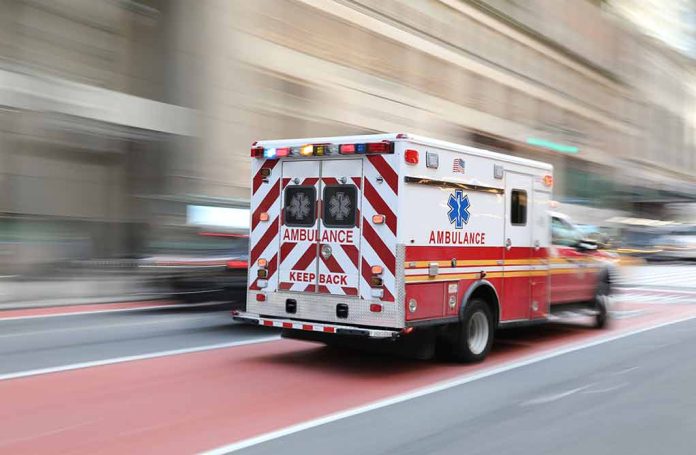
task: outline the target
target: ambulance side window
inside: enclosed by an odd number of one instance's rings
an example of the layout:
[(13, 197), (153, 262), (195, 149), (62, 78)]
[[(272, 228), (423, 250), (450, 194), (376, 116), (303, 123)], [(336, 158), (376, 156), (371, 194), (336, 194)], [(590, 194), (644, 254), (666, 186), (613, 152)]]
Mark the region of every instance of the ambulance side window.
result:
[(511, 210), (510, 219), (512, 225), (526, 225), (527, 219), (527, 192), (523, 190), (517, 190), (513, 189), (511, 193)]
[(316, 217), (316, 190), (314, 186), (290, 186), (285, 189), (284, 202), (284, 225), (292, 227), (310, 227), (314, 226)]
[(355, 226), (356, 222), (357, 192), (355, 185), (328, 185), (324, 187), (323, 196), (323, 210), (322, 217), (324, 226), (334, 228), (349, 228)]

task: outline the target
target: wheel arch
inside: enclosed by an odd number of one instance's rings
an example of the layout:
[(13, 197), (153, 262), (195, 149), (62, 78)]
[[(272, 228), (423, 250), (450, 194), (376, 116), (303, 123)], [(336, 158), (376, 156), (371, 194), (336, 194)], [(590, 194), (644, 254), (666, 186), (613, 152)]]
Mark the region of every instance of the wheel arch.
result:
[(494, 327), (497, 327), (500, 321), (500, 302), (498, 294), (494, 286), (488, 280), (480, 279), (471, 284), (467, 289), (462, 299), (459, 314), (460, 320), (461, 320), (468, 303), (473, 299), (480, 298), (487, 303), (494, 317)]

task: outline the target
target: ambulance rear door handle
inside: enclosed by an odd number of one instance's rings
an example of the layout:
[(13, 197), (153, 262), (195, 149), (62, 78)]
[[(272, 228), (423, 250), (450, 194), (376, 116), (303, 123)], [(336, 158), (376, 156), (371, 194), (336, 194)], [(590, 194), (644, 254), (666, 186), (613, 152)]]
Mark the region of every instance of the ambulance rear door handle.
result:
[(512, 243), (510, 238), (507, 238), (505, 242), (505, 248), (508, 250), (510, 250), (512, 245)]

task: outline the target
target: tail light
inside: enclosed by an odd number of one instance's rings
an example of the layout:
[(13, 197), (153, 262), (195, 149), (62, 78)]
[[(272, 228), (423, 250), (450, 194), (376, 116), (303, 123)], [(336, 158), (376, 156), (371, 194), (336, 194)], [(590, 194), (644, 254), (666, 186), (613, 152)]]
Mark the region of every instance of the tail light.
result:
[(355, 144), (343, 144), (339, 146), (339, 153), (342, 154), (354, 154), (356, 150), (355, 149)]
[(371, 312), (375, 312), (377, 313), (382, 312), (382, 305), (378, 304), (371, 304), (370, 306), (370, 310)]
[(367, 143), (367, 153), (393, 153), (393, 143), (386, 141), (385, 142), (373, 143)]
[(263, 212), (259, 214), (259, 220), (263, 222), (265, 222), (269, 220), (269, 215), (267, 212)]
[(261, 294), (256, 294), (256, 301), (260, 302), (264, 302), (266, 299), (266, 298), (265, 294), (263, 294), (259, 293)]
[(413, 165), (418, 164), (419, 160), (419, 154), (417, 150), (414, 150), (410, 149), (405, 151), (404, 158), (406, 163), (409, 164)]
[(374, 216), (373, 214), (372, 220), (374, 224), (383, 224), (385, 221), (385, 215), (381, 214), (375, 214)]
[(265, 258), (262, 258), (258, 259), (257, 263), (259, 267), (266, 267), (267, 265), (267, 260)]
[(373, 274), (378, 275), (382, 273), (383, 271), (383, 267), (379, 265), (374, 265), (376, 266), (372, 266), (371, 271)]

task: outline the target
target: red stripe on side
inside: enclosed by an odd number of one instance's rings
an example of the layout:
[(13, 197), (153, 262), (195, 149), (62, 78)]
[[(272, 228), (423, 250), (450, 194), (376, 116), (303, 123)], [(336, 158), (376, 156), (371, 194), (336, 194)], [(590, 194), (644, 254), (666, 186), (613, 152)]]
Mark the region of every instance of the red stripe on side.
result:
[(260, 221), (260, 214), (268, 211), (273, 204), (276, 203), (280, 194), (280, 188), (276, 183), (269, 191), (269, 192), (263, 200), (257, 207), (254, 211), (252, 217), (252, 224), (251, 229), (254, 230)]
[(365, 180), (364, 195), (367, 200), (378, 214), (382, 214), (386, 216), (386, 224), (393, 233), (396, 234), (397, 223), (397, 219), (392, 210), (388, 206), (381, 196), (368, 180)]
[(316, 285), (312, 284), (310, 284), (306, 286), (304, 292), (315, 292), (316, 290)]
[(324, 327), (323, 330), (324, 332), (329, 333), (335, 333), (335, 328), (333, 327)]
[(263, 182), (264, 177), (261, 176), (261, 169), (273, 169), (277, 165), (278, 161), (276, 160), (266, 160), (261, 167), (253, 177), (252, 188), (253, 189), (252, 193), (255, 194)]
[(384, 157), (377, 155), (371, 155), (367, 157), (370, 162), (384, 179), (386, 183), (390, 186), (394, 194), (398, 194), (398, 175), (387, 162)]
[(292, 323), (287, 322), (283, 322), (282, 324), (283, 328), (287, 328), (289, 329), (293, 328), (293, 327)]
[(261, 254), (278, 233), (279, 225), (278, 221), (279, 221), (277, 216), (271, 223), (268, 229), (262, 236), (254, 247), (252, 248), (250, 256), (250, 263), (254, 263), (257, 261)]
[(330, 291), (327, 286), (321, 285), (319, 285), (318, 290), (319, 288), (319, 293), (330, 293)]
[(304, 324), (302, 327), (302, 329), (307, 331), (311, 331), (313, 330), (313, 326), (312, 325)]
[(363, 217), (363, 236), (367, 241), (383, 262), (385, 267), (394, 274), (395, 272), (395, 259), (394, 255), (385, 244), (370, 224)]
[(405, 246), (405, 261), (422, 261), (449, 260), (453, 258), (460, 259), (482, 260), (489, 259), (503, 259), (504, 247), (483, 247), (451, 246)]
[(338, 185), (338, 181), (336, 178), (332, 177), (326, 177), (321, 179), (325, 185)]
[(268, 320), (264, 320), (263, 323), (264, 326), (273, 326), (273, 322)]
[(286, 282), (283, 282), (279, 283), (279, 289), (282, 290), (288, 290), (292, 287), (293, 283)]

